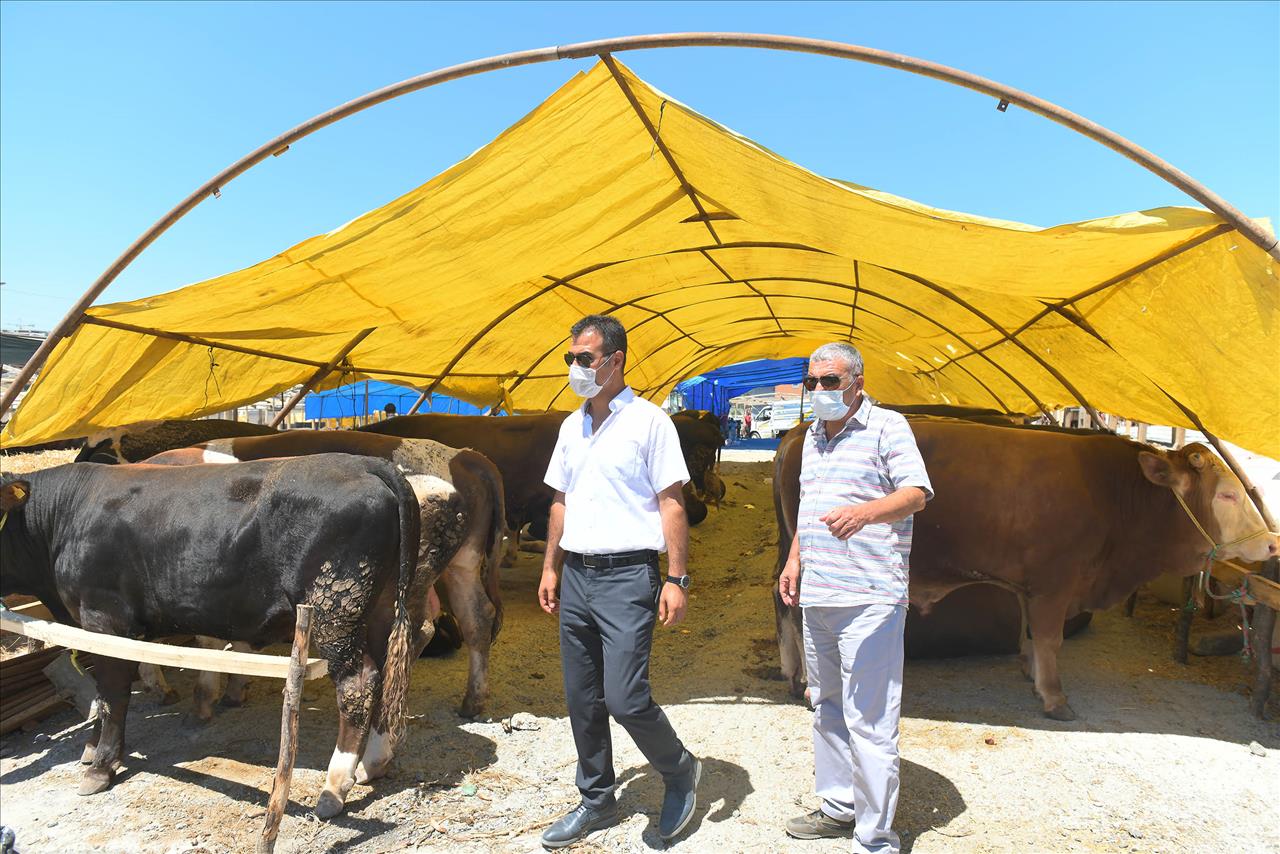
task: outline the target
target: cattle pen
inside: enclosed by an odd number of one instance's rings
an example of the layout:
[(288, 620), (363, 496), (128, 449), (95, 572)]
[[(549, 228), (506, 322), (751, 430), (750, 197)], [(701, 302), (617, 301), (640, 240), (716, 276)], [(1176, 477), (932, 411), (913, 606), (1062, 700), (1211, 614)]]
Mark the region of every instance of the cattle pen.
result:
[(274, 850), (288, 798), (295, 760), (299, 710), (303, 681), (325, 677), (328, 664), (322, 659), (308, 657), (311, 634), (311, 605), (299, 605), (291, 655), (279, 656), (221, 650), (195, 649), (114, 636), (38, 619), (22, 614), (19, 609), (0, 608), (0, 629), (49, 644), (108, 657), (161, 666), (176, 667), (208, 672), (285, 679), (281, 715), (281, 734), (277, 767), (269, 797), (264, 826), (257, 850), (266, 854)]

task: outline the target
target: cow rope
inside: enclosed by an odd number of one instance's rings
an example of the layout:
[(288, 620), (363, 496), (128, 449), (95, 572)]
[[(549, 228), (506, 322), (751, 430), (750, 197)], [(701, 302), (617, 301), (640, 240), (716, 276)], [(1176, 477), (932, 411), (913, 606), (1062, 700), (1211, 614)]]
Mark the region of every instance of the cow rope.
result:
[(1251, 629), (1245, 605), (1245, 599), (1249, 596), (1247, 586), (1247, 576), (1256, 574), (1233, 562), (1225, 560), (1217, 561), (1240, 571), (1244, 575), (1238, 587), (1224, 595), (1213, 594), (1209, 584), (1212, 569), (1217, 553), (1221, 550), (1261, 535), (1277, 535), (1265, 528), (1226, 543), (1216, 543), (1192, 512), (1182, 496), (1175, 488), (1170, 490), (1195, 526), (1209, 543), (1211, 547), (1206, 556), (1205, 566), (1198, 575), (1197, 584), (1191, 591), (1184, 609), (1193, 613), (1199, 609), (1197, 592), (1218, 601), (1228, 600), (1239, 606), (1241, 615), (1241, 628), (1243, 637), (1242, 656), (1252, 658), (1254, 654), (1251, 641)]

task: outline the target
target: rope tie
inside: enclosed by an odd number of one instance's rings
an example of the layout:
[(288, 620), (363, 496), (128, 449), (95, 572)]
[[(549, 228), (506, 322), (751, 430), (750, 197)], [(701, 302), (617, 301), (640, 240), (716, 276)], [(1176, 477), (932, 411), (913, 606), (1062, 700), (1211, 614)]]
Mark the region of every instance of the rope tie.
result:
[(1226, 543), (1218, 544), (1200, 523), (1176, 489), (1171, 489), (1175, 498), (1197, 529), (1211, 546), (1206, 558), (1204, 567), (1198, 575), (1197, 583), (1193, 588), (1184, 609), (1193, 613), (1198, 609), (1197, 592), (1218, 601), (1230, 601), (1240, 608), (1243, 639), (1241, 656), (1252, 659), (1254, 653), (1251, 640), (1251, 631), (1244, 600), (1248, 597), (1247, 576), (1255, 574), (1233, 562), (1225, 560), (1217, 561), (1243, 573), (1246, 578), (1242, 580), (1238, 588), (1223, 595), (1214, 594), (1211, 590), (1209, 584), (1213, 564), (1219, 551), (1261, 535), (1277, 535), (1265, 528)]

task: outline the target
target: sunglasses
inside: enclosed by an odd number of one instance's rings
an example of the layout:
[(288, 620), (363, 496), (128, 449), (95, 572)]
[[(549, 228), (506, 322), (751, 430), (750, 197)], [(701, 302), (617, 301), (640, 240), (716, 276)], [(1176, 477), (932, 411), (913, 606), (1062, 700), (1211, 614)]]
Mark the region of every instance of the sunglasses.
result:
[[(589, 351), (585, 351), (576, 354), (568, 352), (564, 353), (563, 356), (566, 366), (572, 366), (575, 362), (580, 366), (584, 368), (589, 368), (596, 359)], [(611, 353), (599, 358), (606, 358), (612, 355), (612, 351)]]
[(809, 375), (804, 377), (803, 384), (805, 389), (812, 392), (820, 383), (824, 390), (835, 390), (839, 388), (843, 382), (843, 377), (832, 374), (828, 374), (820, 377)]

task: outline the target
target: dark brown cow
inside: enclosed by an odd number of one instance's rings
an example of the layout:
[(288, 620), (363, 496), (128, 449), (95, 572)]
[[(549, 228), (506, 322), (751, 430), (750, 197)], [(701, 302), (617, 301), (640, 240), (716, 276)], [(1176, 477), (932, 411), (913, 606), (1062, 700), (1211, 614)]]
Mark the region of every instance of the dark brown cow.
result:
[(1008, 413), (993, 409), (934, 404), (922, 404), (902, 405), (877, 402), (883, 408), (898, 412), (908, 417), (944, 417), (993, 424), (1026, 424), (1029, 420), (1026, 415), (1019, 413)]
[[(1196, 443), (1171, 453), (1110, 434), (1020, 427), (999, 427), (946, 419), (911, 422), (936, 495), (916, 517), (910, 563), (910, 600), (925, 613), (954, 590), (979, 583), (992, 583), (1016, 593), (1022, 601), (1032, 639), (1023, 641), (1025, 667), (1050, 717), (1066, 721), (1075, 718), (1060, 684), (1056, 660), (1068, 614), (1114, 606), (1140, 585), (1167, 571), (1188, 575), (1204, 569), (1210, 546), (1174, 497), (1175, 489), (1216, 543), (1227, 544), (1217, 554), (1224, 559), (1262, 560), (1278, 552), (1278, 538), (1269, 532), (1235, 476), (1205, 447)], [(798, 509), (800, 460), (805, 423), (789, 432), (779, 447), (775, 464), (774, 487), (782, 550), (789, 547)], [(805, 679), (798, 609), (783, 607), (774, 585), (782, 669), (796, 691)]]
[(355, 432), (431, 440), (453, 447), (474, 449), (490, 459), (502, 474), (505, 492), (506, 520), (511, 530), (518, 533), (525, 524), (531, 524), (531, 535), (536, 539), (543, 539), (553, 493), (543, 481), (566, 412), (550, 412), (544, 414), (503, 417), (432, 414), (400, 416), (359, 428)]
[(192, 446), (207, 441), (224, 438), (271, 435), (279, 432), (270, 427), (253, 423), (218, 419), (196, 419), (141, 422), (104, 431), (88, 437), (74, 461), (117, 464), (139, 462), (168, 450)]
[[(468, 685), (459, 713), (472, 718), (481, 712), (488, 695), (487, 671), (490, 648), (499, 631), (502, 619), (498, 563), (504, 530), (502, 478), (494, 464), (476, 451), (460, 450), (431, 441), (346, 431), (296, 431), (268, 436), (213, 440), (193, 448), (165, 452), (146, 461), (151, 464), (236, 463), (245, 461), (330, 453), (345, 453), (391, 460), (404, 473), (423, 508), (420, 568), (439, 561), (433, 530), (442, 520), (424, 514), (435, 506), (429, 498), (443, 495), (456, 496), (459, 518), (450, 524), (462, 525), (462, 540), (440, 576), (470, 652)], [(414, 655), (418, 654), (431, 638), (430, 617), (421, 630)], [(198, 695), (206, 705), (197, 709), (198, 716), (205, 717), (214, 692), (206, 685)], [(434, 599), (420, 577), (411, 593), (418, 600)], [(427, 613), (432, 616), (435, 609), (429, 603)]]
[[(525, 524), (529, 524), (531, 538), (544, 541), (550, 505), (555, 492), (543, 482), (559, 433), (560, 426), (568, 412), (550, 412), (544, 414), (501, 417), (436, 414), (401, 416), (359, 428), (360, 432), (433, 440), (451, 446), (472, 448), (490, 458), (502, 474), (506, 491), (507, 524), (518, 535)], [(718, 429), (714, 438), (700, 427), (682, 432), (681, 423), (675, 423), (692, 481), (684, 491), (689, 522), (696, 525), (706, 517), (706, 508), (697, 492), (714, 488), (723, 498), (723, 484), (714, 473), (715, 453), (720, 441)]]

